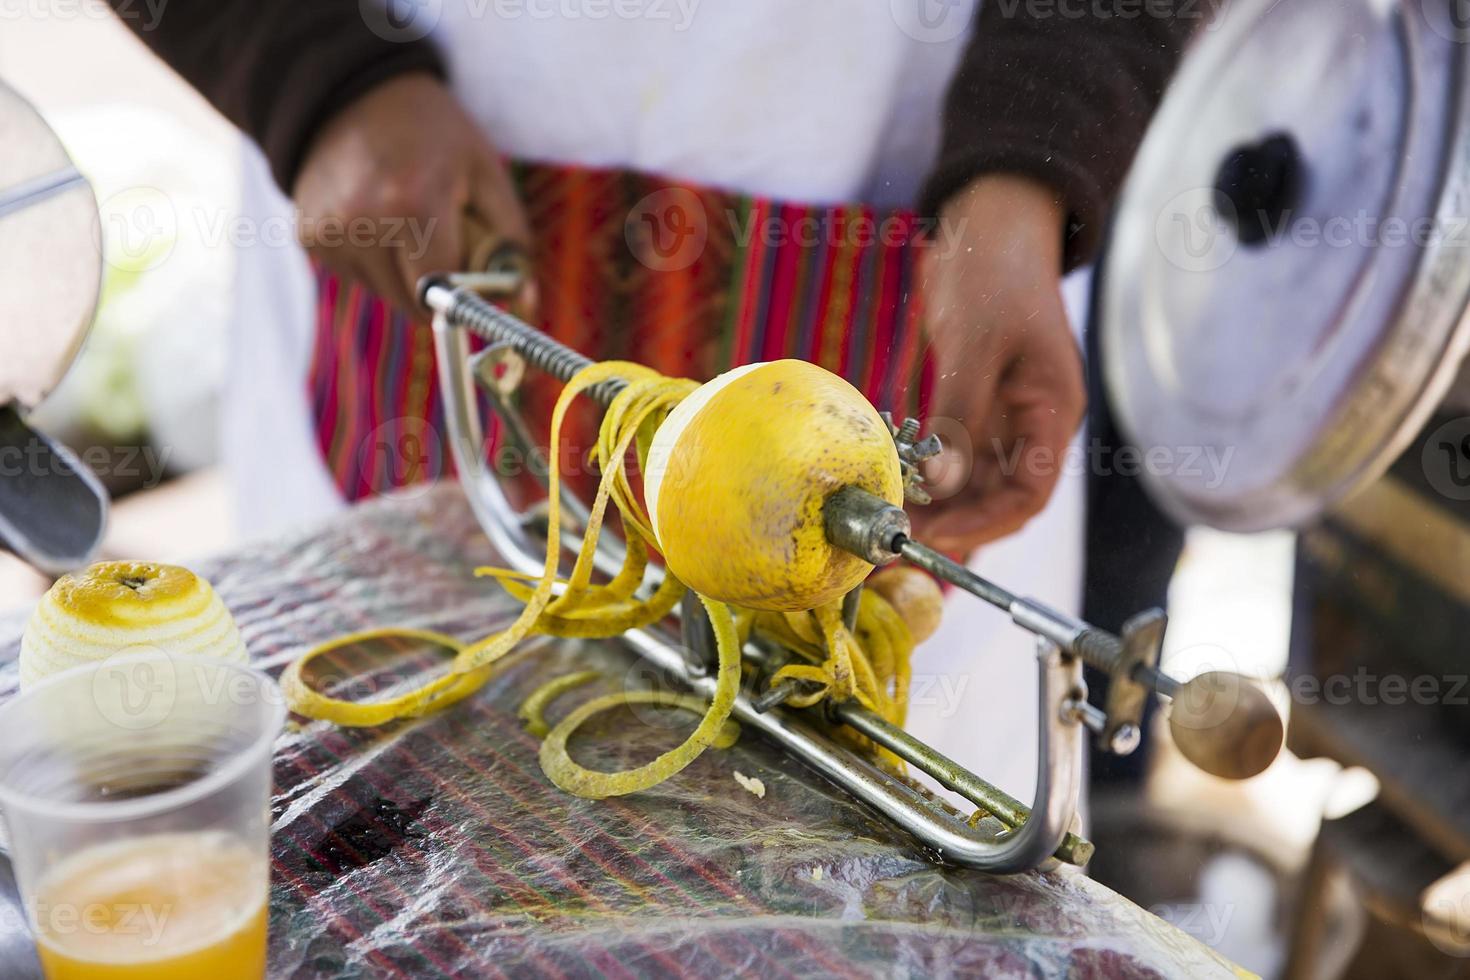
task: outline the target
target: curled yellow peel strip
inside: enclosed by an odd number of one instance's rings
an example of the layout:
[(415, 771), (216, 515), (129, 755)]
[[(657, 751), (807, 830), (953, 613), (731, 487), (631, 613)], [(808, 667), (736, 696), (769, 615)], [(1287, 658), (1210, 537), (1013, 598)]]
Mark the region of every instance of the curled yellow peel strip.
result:
[(538, 623), (537, 632), (564, 638), (602, 638), (619, 635), (629, 630), (644, 628), (660, 621), (670, 614), (685, 592), (684, 586), (670, 575), (646, 602), (637, 602), (615, 607), (605, 607), (594, 616), (584, 617), (557, 617), (544, 612)]
[[(346, 726), (365, 726), (382, 724), (407, 716), (402, 707), (403, 697), (376, 702), (358, 702), (341, 700), (321, 694), (305, 682), (303, 672), (308, 663), (322, 655), (368, 641), (393, 638), (424, 641), (444, 647), (459, 655), (464, 645), (452, 637), (431, 631), (405, 628), (385, 628), (357, 632), (340, 637), (314, 647), (287, 668), (279, 680), (287, 702), (297, 714)], [(487, 678), (477, 671), (455, 677), (455, 683), (443, 686), (435, 705), (441, 707), (454, 703), (477, 690)]]
[(699, 724), (685, 742), (644, 765), (623, 772), (611, 773), (585, 768), (571, 759), (567, 749), (568, 738), (589, 718), (609, 708), (628, 703), (674, 703), (662, 699), (674, 697), (663, 692), (627, 692), (593, 700), (577, 708), (553, 729), (541, 746), (540, 763), (547, 777), (561, 789), (579, 796), (598, 799), (632, 793), (654, 786), (685, 768), (715, 741), (728, 717), (738, 692), (741, 673), (740, 655), (733, 617), (727, 605), (700, 596), (714, 629), (718, 662), (714, 694)]
[[(663, 381), (662, 377), (645, 366), (623, 362), (603, 362), (580, 371), (567, 383), (552, 412), (549, 472), (547, 557), (542, 576), (516, 620), (509, 627), (468, 646), (454, 645), (458, 652), (447, 673), (403, 695), (379, 702), (356, 702), (331, 697), (309, 688), (302, 676), (303, 667), (320, 654), (345, 645), (341, 638), (316, 647), (290, 665), (280, 679), (290, 708), (297, 713), (347, 726), (375, 726), (400, 718), (419, 716), (458, 701), (482, 685), (489, 675), (483, 670), (496, 662), (533, 631), (551, 599), (559, 563), (561, 527), (559, 437), (567, 412), (575, 397), (587, 388), (616, 377), (634, 382), (619, 397), (636, 390), (638, 381)], [(587, 532), (568, 589), (575, 588), (580, 570), (590, 568), (597, 532), (609, 497), (616, 467), (604, 467)], [(637, 432), (628, 431), (618, 443), (624, 455)], [(411, 636), (410, 631), (374, 631), (375, 636)]]
[(771, 677), (771, 686), (790, 680), (804, 681), (817, 686), (813, 689), (804, 692), (799, 691), (788, 698), (786, 703), (795, 708), (809, 707), (825, 699), (831, 693), (832, 683), (829, 673), (821, 667), (808, 664), (789, 664), (776, 671)]
[(911, 673), (911, 655), (915, 645), (910, 627), (887, 600), (873, 592), (864, 591), (859, 616), (859, 633), (863, 640), (862, 645), (871, 652), (882, 684), (892, 684), (891, 709), (888, 720), (901, 727), (906, 719)]
[(550, 732), (550, 726), (544, 721), (544, 711), (549, 704), (564, 693), (591, 682), (602, 676), (598, 671), (590, 670), (562, 675), (553, 679), (535, 690), (521, 704), (518, 715), (523, 721), (528, 732), (535, 737), (542, 738)]
[(841, 622), (840, 603), (803, 613), (756, 613), (751, 616), (753, 630), (813, 662), (788, 664), (772, 674), (771, 686), (790, 680), (805, 682), (802, 690), (786, 700), (792, 707), (805, 707), (831, 696), (839, 700), (854, 698), (889, 721), (901, 724), (907, 710), (911, 656), (914, 645), (910, 631), (890, 602), (868, 590), (862, 594), (855, 634)]
[[(563, 694), (598, 679), (604, 675), (596, 671), (580, 671), (554, 678), (535, 690), (523, 702), (517, 714), (523, 719), (527, 732), (536, 737), (543, 738), (552, 730), (543, 717), (546, 708)], [(708, 705), (695, 695), (671, 692), (639, 691), (607, 696), (596, 700), (598, 707), (596, 711), (590, 712), (585, 717), (626, 704), (651, 704), (663, 707), (674, 707), (702, 715), (707, 711)], [(716, 749), (725, 749), (734, 745), (739, 738), (740, 727), (737, 722), (727, 719), (709, 746)]]

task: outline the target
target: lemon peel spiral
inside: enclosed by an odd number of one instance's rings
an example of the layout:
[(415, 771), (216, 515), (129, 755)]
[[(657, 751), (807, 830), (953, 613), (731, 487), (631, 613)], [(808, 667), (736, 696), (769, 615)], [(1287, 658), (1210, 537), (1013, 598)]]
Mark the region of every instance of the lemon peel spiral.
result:
[[(554, 451), (549, 462), (548, 480), (551, 490), (548, 500), (547, 557), (542, 576), (524, 598), (524, 607), (512, 625), (469, 645), (452, 644), (456, 653), (446, 673), (407, 693), (379, 701), (364, 702), (339, 699), (313, 689), (303, 677), (304, 667), (317, 657), (367, 636), (422, 637), (422, 631), (385, 629), (334, 640), (314, 648), (288, 666), (279, 679), (289, 707), (300, 715), (351, 727), (377, 726), (398, 719), (417, 717), (450, 705), (482, 686), (489, 676), (487, 670), (533, 632), (554, 633), (562, 613), (577, 602), (623, 602), (622, 616), (610, 617), (601, 635), (615, 635), (642, 622), (655, 622), (664, 603), (670, 608), (683, 592), (677, 581), (654, 595), (660, 606), (620, 598), (625, 578), (610, 592), (609, 586), (589, 587), (596, 543), (612, 488), (616, 466), (605, 466), (576, 563), (562, 596), (554, 597), (560, 554), (560, 460)], [(551, 441), (555, 449), (570, 405), (578, 394), (606, 380), (622, 377), (631, 381), (614, 402), (638, 400), (640, 408), (634, 417), (640, 423), (661, 407), (677, 386), (644, 366), (622, 362), (602, 362), (580, 371), (567, 383), (552, 412)], [(637, 433), (637, 427), (629, 427), (603, 457), (621, 460)], [(663, 400), (646, 396), (657, 386)], [(629, 560), (636, 560), (634, 549), (629, 549)]]
[[(423, 630), (378, 629), (334, 640), (314, 648), (288, 667), (280, 679), (290, 707), (299, 714), (348, 726), (370, 726), (438, 711), (480, 689), (500, 660), (528, 635), (603, 639), (657, 623), (670, 614), (687, 590), (672, 568), (648, 598), (637, 596), (655, 550), (669, 560), (669, 540), (661, 542), (656, 531), (690, 517), (668, 502), (688, 489), (689, 471), (681, 470), (682, 489), (651, 470), (650, 456), (664, 439), (657, 467), (684, 466), (667, 437), (668, 421), (700, 386), (693, 381), (667, 378), (635, 362), (603, 362), (579, 371), (566, 385), (552, 413), (546, 563), (539, 577), (499, 568), (476, 569), (525, 605), (513, 624), (470, 645)], [(729, 717), (741, 684), (741, 647), (751, 632), (766, 634), (805, 660), (782, 667), (771, 683), (795, 678), (811, 685), (789, 702), (800, 707), (827, 698), (854, 700), (890, 719), (901, 721), (906, 707), (912, 637), (902, 619), (880, 595), (863, 594), (855, 632), (842, 623), (840, 595), (871, 568), (846, 554), (836, 556), (824, 572), (822, 554), (812, 554), (821, 499), (804, 493), (798, 509), (786, 508), (780, 519), (800, 522), (804, 552), (790, 570), (776, 570), (751, 588), (731, 587), (730, 570), (695, 569), (723, 593), (718, 597), (697, 593), (714, 628), (717, 668), (715, 688), (708, 703), (694, 695), (636, 691), (605, 695), (582, 704), (548, 731), (542, 715), (549, 702), (592, 678), (585, 672), (555, 679), (533, 693), (520, 708), (531, 732), (545, 735), (538, 757), (547, 778), (565, 791), (592, 799), (625, 794), (653, 787), (686, 767), (708, 747), (728, 745), (739, 731)], [(303, 669), (318, 656), (362, 640), (395, 636), (428, 640), (454, 651), (447, 672), (407, 693), (369, 703), (339, 699), (311, 688)], [(569, 757), (568, 740), (589, 718), (627, 704), (655, 704), (703, 714), (695, 729), (681, 744), (643, 765), (616, 773), (584, 768)], [(602, 472), (573, 568), (565, 579), (558, 578), (561, 525), (559, 443), (568, 408), (578, 395), (613, 377), (626, 383), (605, 412), (594, 452)], [(902, 497), (890, 435), (882, 452), (870, 434), (871, 405), (850, 406), (853, 394), (823, 380), (846, 407), (834, 415), (839, 425), (862, 436), (865, 479), (886, 498)], [(623, 565), (609, 581), (593, 584), (594, 554), (610, 502), (618, 511), (627, 544)], [(811, 365), (779, 361), (775, 387), (805, 378)], [(635, 452), (645, 475), (647, 503), (635, 491), (627, 473), (628, 453)], [(837, 596), (804, 610), (776, 592), (793, 587), (800, 596)], [(746, 609), (721, 600), (753, 597), (760, 610)], [(726, 525), (741, 519), (738, 510), (720, 516)], [(827, 483), (848, 470), (829, 467)], [(681, 430), (697, 415), (685, 410)], [(689, 543), (680, 546), (688, 562)]]

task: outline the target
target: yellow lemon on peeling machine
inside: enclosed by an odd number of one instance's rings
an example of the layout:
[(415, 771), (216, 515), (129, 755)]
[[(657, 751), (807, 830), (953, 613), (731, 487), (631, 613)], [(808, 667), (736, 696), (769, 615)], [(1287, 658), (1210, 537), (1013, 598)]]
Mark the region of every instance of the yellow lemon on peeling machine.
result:
[(654, 435), (645, 466), (645, 499), (655, 536), (670, 571), (696, 593), (747, 608), (774, 611), (806, 611), (831, 602), (863, 581), (873, 566), (827, 542), (822, 507), (835, 491), (853, 484), (898, 506), (904, 501), (899, 459), (891, 432), (874, 407), (849, 382), (815, 365), (800, 360), (782, 360), (738, 367), (701, 386), (673, 410)]

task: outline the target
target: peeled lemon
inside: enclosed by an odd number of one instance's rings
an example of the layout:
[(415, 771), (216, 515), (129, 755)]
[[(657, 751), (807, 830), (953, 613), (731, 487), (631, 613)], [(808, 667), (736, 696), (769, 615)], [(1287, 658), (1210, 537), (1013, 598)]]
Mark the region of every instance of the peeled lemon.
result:
[(115, 561), (94, 564), (84, 571), (60, 578), (40, 601), (23, 634), (19, 662), (22, 687), (63, 670), (104, 659), (120, 652), (154, 650), (181, 656), (205, 656), (245, 663), (247, 654), (236, 623), (209, 583), (183, 567), (143, 562)]
[(864, 580), (873, 566), (833, 546), (826, 540), (822, 509), (828, 497), (845, 486), (856, 485), (898, 506), (903, 500), (899, 460), (892, 434), (873, 406), (847, 381), (813, 364), (795, 359), (738, 367), (701, 386), (674, 409), (654, 434), (645, 468), (645, 498), (655, 537), (671, 572), (698, 594), (750, 609), (777, 611), (809, 610), (838, 598)]

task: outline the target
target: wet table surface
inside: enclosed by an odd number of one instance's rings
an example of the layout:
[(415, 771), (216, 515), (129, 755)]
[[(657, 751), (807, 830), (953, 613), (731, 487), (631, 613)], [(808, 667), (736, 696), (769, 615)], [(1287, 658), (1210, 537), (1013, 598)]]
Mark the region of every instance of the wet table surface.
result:
[[(1197, 941), (1076, 872), (998, 877), (937, 866), (906, 837), (755, 735), (746, 735), (732, 749), (706, 752), (693, 766), (655, 789), (614, 801), (569, 798), (547, 782), (516, 712), (524, 697), (549, 678), (574, 669), (598, 668), (606, 678), (561, 700), (548, 713), (553, 722), (585, 697), (649, 681), (647, 671), (616, 642), (543, 642), (518, 657), (476, 696), (437, 716), (366, 731), (293, 723), (276, 745), (270, 951), (272, 977), (552, 975), (646, 976), (975, 975), (1010, 977), (1230, 977), (1232, 969)], [(511, 619), (517, 607), (471, 569), (496, 560), (456, 489), (441, 487), (362, 506), (314, 533), (250, 547), (197, 565), (233, 609), (255, 663), (273, 673), (317, 641), (375, 626), (414, 626), (473, 640)], [(693, 718), (613, 713), (578, 736), (577, 757), (604, 768), (645, 759), (683, 737)], [(8, 978), (35, 972), (34, 959), (10, 881), (0, 876), (10, 904), (0, 916), (0, 952)], [(342, 669), (371, 666), (375, 683), (391, 684), (432, 665), (432, 651), (402, 650)], [(14, 695), (22, 616), (0, 620), (0, 700)], [(763, 781), (763, 799), (738, 785), (734, 772)]]

